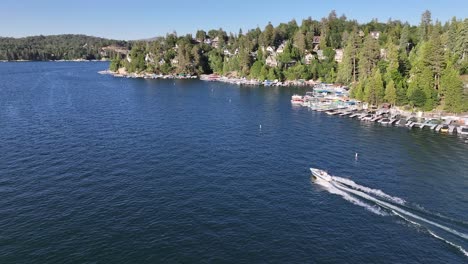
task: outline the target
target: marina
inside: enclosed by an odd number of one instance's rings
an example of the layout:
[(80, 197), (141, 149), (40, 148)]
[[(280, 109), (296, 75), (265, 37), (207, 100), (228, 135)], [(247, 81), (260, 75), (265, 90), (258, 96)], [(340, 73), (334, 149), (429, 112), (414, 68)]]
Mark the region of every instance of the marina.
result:
[(444, 115), (440, 113), (436, 116), (427, 113), (417, 112), (410, 112), (402, 110), (397, 107), (392, 107), (388, 104), (384, 104), (379, 108), (374, 106), (370, 106), (366, 103), (349, 98), (349, 88), (330, 84), (315, 84), (311, 91), (307, 91), (304, 96), (294, 94), (291, 99), (291, 104), (306, 107), (313, 111), (322, 112), (330, 116), (348, 117), (351, 119), (356, 119), (363, 122), (374, 123), (386, 126), (394, 126), (405, 127), (409, 129), (427, 129), (444, 134), (454, 134), (464, 137), (468, 136), (468, 115)]

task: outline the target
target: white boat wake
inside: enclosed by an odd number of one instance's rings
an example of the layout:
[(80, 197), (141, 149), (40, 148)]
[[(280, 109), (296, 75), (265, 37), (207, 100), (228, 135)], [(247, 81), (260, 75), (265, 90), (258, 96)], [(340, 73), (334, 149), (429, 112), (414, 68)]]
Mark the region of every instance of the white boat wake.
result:
[(394, 197), (389, 195), (378, 189), (374, 189), (370, 188), (357, 184), (353, 181), (348, 179), (335, 176), (332, 176), (332, 179), (337, 182), (341, 183), (353, 188), (364, 192), (367, 193), (375, 195), (398, 204), (404, 205), (407, 202), (403, 199), (398, 197)]
[(339, 195), (340, 196), (346, 200), (356, 205), (363, 207), (368, 210), (376, 214), (384, 216), (388, 215), (388, 213), (382, 210), (380, 207), (371, 205), (337, 188), (331, 183), (323, 181), (320, 181), (320, 185), (326, 189), (328, 191), (333, 194)]
[(468, 234), (467, 234), (448, 226), (444, 223), (439, 223), (432, 219), (425, 218), (421, 214), (429, 215), (433, 218), (448, 220), (453, 223), (457, 223), (464, 226), (465, 221), (461, 221), (447, 217), (417, 208), (414, 209), (406, 204), (405, 200), (401, 198), (389, 195), (380, 190), (367, 187), (358, 184), (351, 180), (335, 176), (331, 176), (330, 180), (324, 180), (318, 177), (314, 182), (325, 188), (329, 192), (340, 196), (346, 200), (354, 204), (362, 207), (376, 214), (385, 216), (391, 214), (395, 215), (408, 222), (424, 229), (432, 236), (440, 240), (457, 249), (468, 257), (468, 253), (463, 247), (448, 239), (445, 235), (438, 234), (430, 228), (435, 228), (442, 232), (447, 232), (446, 235), (453, 235), (464, 241), (468, 241)]

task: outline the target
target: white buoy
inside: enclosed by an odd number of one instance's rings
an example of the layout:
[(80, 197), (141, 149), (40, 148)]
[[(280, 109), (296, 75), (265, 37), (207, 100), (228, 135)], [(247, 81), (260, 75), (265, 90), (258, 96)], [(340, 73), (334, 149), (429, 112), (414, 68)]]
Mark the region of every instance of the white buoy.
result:
[(355, 160), (358, 160), (358, 153), (356, 151), (355, 156)]
[(260, 123), (259, 128), (262, 129), (262, 125)]

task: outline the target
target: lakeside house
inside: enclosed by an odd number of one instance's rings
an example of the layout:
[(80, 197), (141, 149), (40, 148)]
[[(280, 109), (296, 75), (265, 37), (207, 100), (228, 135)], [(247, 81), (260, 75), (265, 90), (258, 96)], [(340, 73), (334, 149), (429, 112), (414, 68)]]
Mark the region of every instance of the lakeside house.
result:
[(277, 56), (269, 55), (266, 60), (266, 65), (270, 66), (271, 67), (277, 67), (278, 65), (278, 63), (276, 57)]
[(319, 49), (320, 39), (321, 41), (321, 36), (313, 36), (312, 42), (313, 48), (313, 50), (317, 50)]
[(386, 49), (382, 48), (380, 50), (380, 58), (383, 59), (387, 59), (387, 54)]
[(145, 62), (150, 63), (154, 63), (154, 54), (150, 53), (149, 53), (145, 55)]
[(276, 53), (280, 54), (278, 53), (283, 53), (284, 51), (284, 47), (285, 49), (286, 42), (284, 42), (277, 48)]
[(122, 47), (114, 45), (109, 45), (111, 46), (102, 47), (100, 50), (100, 55), (103, 57), (111, 57), (115, 56), (112, 54), (116, 54), (118, 55), (122, 58), (126, 57), (129, 53), (130, 52), (127, 47)]
[(252, 51), (254, 52), (250, 52), (250, 56), (255, 59), (257, 58), (257, 56), (258, 52), (256, 51)]
[(377, 40), (380, 38), (380, 32), (378, 31), (371, 31), (370, 34), (371, 37)]
[(214, 38), (211, 42), (211, 46), (215, 48), (218, 48), (219, 46), (219, 38), (218, 36)]
[(334, 58), (336, 62), (341, 63), (343, 59), (343, 49), (335, 49), (335, 58)]
[(304, 60), (304, 61), (306, 65), (310, 65), (311, 63), (314, 59), (314, 55), (313, 55), (310, 53), (309, 53), (305, 55)]
[(317, 53), (317, 57), (319, 60), (323, 60), (327, 58), (324, 56), (323, 50), (317, 50), (316, 53)]

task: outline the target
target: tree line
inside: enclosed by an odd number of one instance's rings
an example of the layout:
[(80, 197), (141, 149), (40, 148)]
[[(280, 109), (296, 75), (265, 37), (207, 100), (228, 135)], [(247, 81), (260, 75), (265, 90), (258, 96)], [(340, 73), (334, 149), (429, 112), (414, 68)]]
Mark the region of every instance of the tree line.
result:
[(115, 57), (116, 53), (111, 50), (103, 52), (102, 48), (113, 45), (124, 48), (129, 48), (130, 44), (125, 41), (120, 41), (83, 35), (63, 34), (65, 35), (36, 36), (21, 38), (10, 38), (0, 37), (0, 60), (14, 61), (19, 60), (44, 61), (55, 60), (66, 60), (81, 59), (90, 60)]
[(179, 36), (174, 32), (150, 41), (133, 42), (129, 55), (125, 59), (117, 55), (110, 64), (111, 71), (123, 67), (129, 72), (148, 72), (166, 74), (201, 74), (214, 73), (231, 76), (251, 78), (262, 80), (282, 80), (311, 79), (334, 83), (339, 83), (350, 86), (352, 97), (374, 104), (387, 103), (395, 105), (409, 105), (426, 110), (431, 110), (437, 107), (453, 112), (460, 112), (468, 110), (467, 96), (463, 91), (463, 83), (460, 78), (460, 74), (468, 74), (468, 19), (453, 19), (443, 24), (439, 21), (432, 21), (430, 11), (422, 13), (420, 25), (414, 25), (396, 20), (389, 20), (384, 23), (375, 19), (368, 23), (360, 24), (354, 20), (349, 20), (343, 15), (338, 17), (333, 10), (327, 17), (317, 20), (310, 18), (305, 19), (299, 24), (294, 20), (274, 26), (270, 23), (262, 30), (258, 27), (246, 32), (228, 33), (222, 29), (206, 31), (198, 30), (194, 36), (190, 34)]

